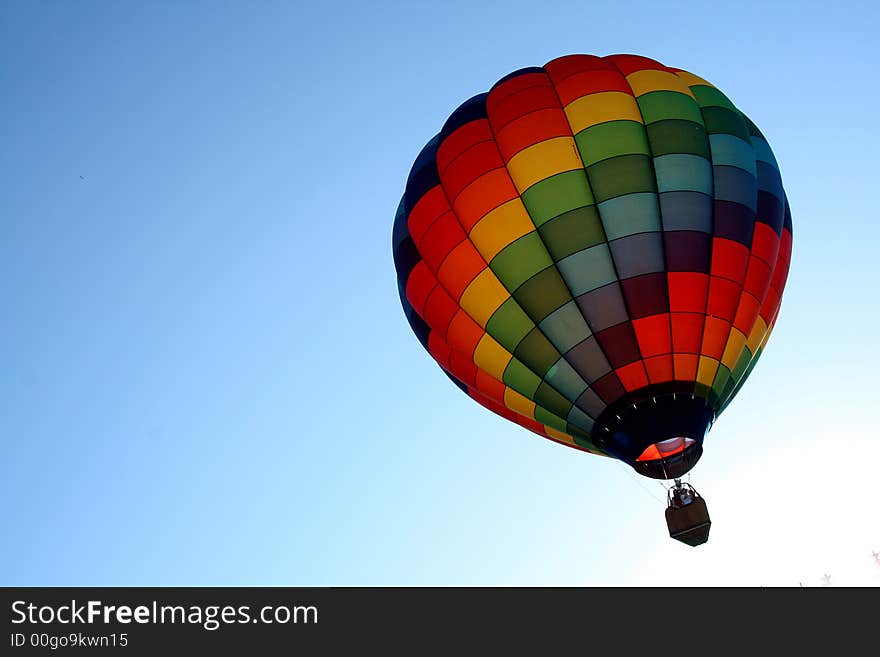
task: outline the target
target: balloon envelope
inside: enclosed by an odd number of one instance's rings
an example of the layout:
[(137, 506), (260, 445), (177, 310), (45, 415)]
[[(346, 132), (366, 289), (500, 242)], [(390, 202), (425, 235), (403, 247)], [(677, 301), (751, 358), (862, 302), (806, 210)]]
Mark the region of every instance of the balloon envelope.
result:
[(754, 367), (777, 317), (791, 254), (791, 218), (776, 159), (761, 132), (721, 91), (700, 77), (644, 57), (571, 55), (512, 73), (460, 106), (414, 161), (394, 223), (393, 248), (401, 300), (412, 329), (429, 353), (463, 391), (488, 409), (545, 437), (588, 452), (618, 458), (645, 475), (661, 479), (680, 476), (698, 461), (706, 432)]

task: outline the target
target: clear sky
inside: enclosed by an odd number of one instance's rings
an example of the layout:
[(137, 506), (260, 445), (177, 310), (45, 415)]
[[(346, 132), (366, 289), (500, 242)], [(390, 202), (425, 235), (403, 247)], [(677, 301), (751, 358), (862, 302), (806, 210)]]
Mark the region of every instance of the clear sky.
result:
[[(878, 5), (874, 2), (531, 2), (4, 2), (0, 8), (0, 500), (0, 585), (816, 585), (827, 572), (838, 585), (880, 585), (871, 550), (880, 551), (877, 405), (878, 273)], [(400, 308), (390, 245), (392, 220), (413, 158), (456, 106), (510, 71), (572, 53), (641, 53), (703, 76), (721, 88), (764, 131), (776, 153), (792, 208), (795, 238), (791, 273), (775, 333), (748, 384), (711, 431), (691, 481), (707, 498), (713, 522), (710, 542), (694, 550), (669, 539), (663, 517), (664, 489), (620, 464), (550, 443), (479, 408), (447, 380), (413, 336)]]

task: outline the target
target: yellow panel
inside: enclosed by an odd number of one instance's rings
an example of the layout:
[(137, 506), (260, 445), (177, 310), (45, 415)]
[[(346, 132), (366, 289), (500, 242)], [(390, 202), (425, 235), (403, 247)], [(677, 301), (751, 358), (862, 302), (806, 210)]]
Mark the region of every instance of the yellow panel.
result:
[(512, 157), (507, 164), (511, 177), (519, 192), (521, 193), (535, 183), (559, 173), (583, 168), (583, 164), (573, 137), (556, 137), (539, 142), (522, 150)]
[(686, 85), (690, 87), (700, 85), (704, 85), (714, 87), (711, 83), (687, 71), (677, 71), (675, 75), (685, 82)]
[(559, 431), (547, 425), (543, 425), (543, 429), (547, 435), (555, 439), (566, 443), (572, 445), (576, 445), (573, 438), (569, 435), (565, 433)]
[(574, 100), (565, 107), (565, 112), (574, 134), (590, 126), (614, 120), (629, 120), (644, 123), (637, 103), (634, 97), (626, 93), (613, 91), (590, 94)]
[(686, 94), (694, 98), (694, 95), (686, 83), (679, 77), (673, 73), (665, 71), (653, 70), (641, 70), (631, 74), (626, 78), (636, 97), (653, 91), (664, 90), (673, 91)]
[(759, 316), (758, 316), (754, 325), (753, 326), (749, 336), (747, 344), (750, 350), (754, 355), (764, 336), (767, 331), (767, 327), (763, 319)]
[(460, 301), (460, 307), (475, 321), (484, 328), (492, 315), (502, 303), (511, 296), (498, 279), (496, 275), (491, 269), (487, 268), (477, 275), (464, 291)]
[(536, 229), (520, 198), (515, 198), (505, 203), (486, 214), (472, 229), (469, 235), (470, 239), (484, 258), (488, 262), (505, 247), (520, 237)]
[(478, 367), (497, 379), (502, 380), (505, 369), (513, 356), (508, 352), (496, 341), (486, 333), (481, 339), (475, 350), (474, 357), (474, 362)]
[(744, 334), (734, 327), (730, 332), (727, 344), (724, 351), (721, 362), (732, 372), (743, 350), (746, 339)]
[(506, 407), (530, 419), (534, 419), (535, 408), (536, 404), (521, 394), (512, 389), (507, 387), (504, 394), (504, 403)]
[(701, 356), (699, 362), (697, 377), (698, 382), (710, 387), (712, 386), (719, 365), (719, 361), (709, 357)]

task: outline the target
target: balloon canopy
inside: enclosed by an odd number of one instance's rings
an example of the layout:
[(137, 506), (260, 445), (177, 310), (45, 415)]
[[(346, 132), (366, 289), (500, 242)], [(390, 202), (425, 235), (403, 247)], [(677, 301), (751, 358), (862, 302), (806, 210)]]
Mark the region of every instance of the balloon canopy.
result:
[(415, 160), (394, 222), (393, 249), (401, 301), (413, 331), (429, 353), (463, 391), (488, 409), (545, 437), (591, 453), (618, 458), (648, 477), (667, 479), (686, 473), (700, 457), (706, 432), (753, 370), (776, 320), (789, 266), (792, 240), (790, 212), (776, 160), (761, 132), (721, 91), (700, 77), (644, 57), (571, 55), (512, 73), (456, 109)]

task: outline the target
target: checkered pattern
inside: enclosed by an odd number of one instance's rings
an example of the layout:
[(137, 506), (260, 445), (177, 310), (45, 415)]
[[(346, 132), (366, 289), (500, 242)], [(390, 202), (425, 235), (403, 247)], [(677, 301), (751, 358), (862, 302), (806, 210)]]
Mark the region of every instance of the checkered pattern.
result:
[(402, 303), (414, 332), (437, 362), (467, 394), (491, 410), (546, 437), (594, 453), (604, 453), (596, 437), (606, 408), (661, 391), (684, 390), (704, 399), (716, 414), (723, 410), (755, 365), (775, 322), (789, 266), (792, 240), (790, 212), (775, 158), (760, 131), (715, 86), (692, 74), (643, 57), (572, 55), (513, 73), (459, 107), (415, 160), (394, 224), (393, 246)]

